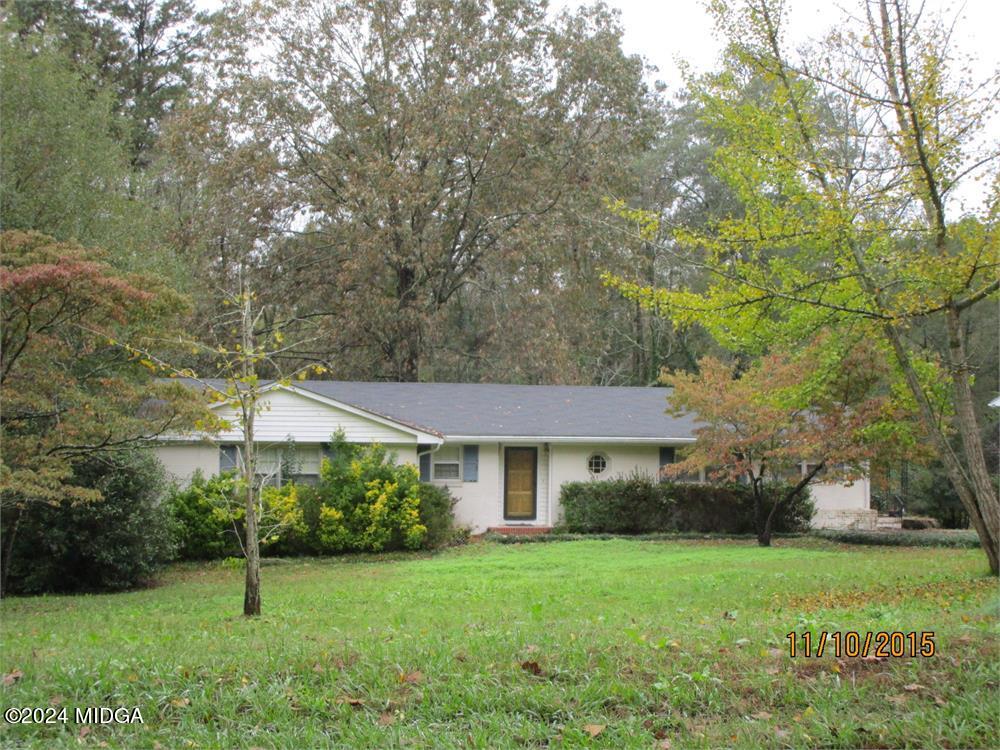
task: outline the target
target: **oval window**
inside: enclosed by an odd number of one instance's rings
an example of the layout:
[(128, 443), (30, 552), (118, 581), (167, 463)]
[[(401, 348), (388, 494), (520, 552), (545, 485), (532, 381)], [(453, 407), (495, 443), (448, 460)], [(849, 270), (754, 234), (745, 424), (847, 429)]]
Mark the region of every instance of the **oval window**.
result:
[(593, 453), (588, 459), (588, 469), (591, 474), (595, 476), (603, 474), (608, 469), (608, 459), (604, 454), (598, 453)]

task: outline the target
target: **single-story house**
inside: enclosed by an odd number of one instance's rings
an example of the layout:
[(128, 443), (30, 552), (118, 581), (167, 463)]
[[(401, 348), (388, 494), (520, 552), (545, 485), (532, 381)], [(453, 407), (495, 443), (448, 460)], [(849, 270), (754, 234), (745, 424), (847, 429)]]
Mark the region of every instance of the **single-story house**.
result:
[[(401, 461), (418, 465), (422, 480), (446, 486), (457, 499), (455, 520), (475, 532), (514, 527), (523, 532), (550, 528), (560, 520), (559, 487), (570, 481), (607, 479), (638, 471), (656, 475), (663, 466), (674, 461), (677, 450), (694, 441), (695, 418), (665, 414), (667, 389), (647, 387), (622, 387), (314, 381), (270, 385), (254, 425), (260, 450), (258, 471), (280, 481), (282, 451), (294, 444), (296, 480), (308, 482), (318, 477), (324, 446), (339, 429), (350, 443), (384, 443)], [(238, 426), (210, 438), (200, 435), (172, 436), (159, 443), (156, 452), (169, 474), (182, 483), (199, 470), (207, 477), (236, 466), (242, 437)], [(864, 479), (848, 484), (814, 484), (812, 489), (817, 509), (815, 526), (873, 528), (877, 514), (870, 507), (870, 481)], [(218, 416), (238, 425), (232, 405), (216, 404)]]

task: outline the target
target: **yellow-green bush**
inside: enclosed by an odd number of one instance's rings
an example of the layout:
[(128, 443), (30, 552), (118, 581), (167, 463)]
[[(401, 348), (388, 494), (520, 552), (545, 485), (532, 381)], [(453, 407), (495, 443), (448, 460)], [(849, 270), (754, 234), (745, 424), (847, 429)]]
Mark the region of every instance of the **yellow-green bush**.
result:
[[(329, 554), (350, 551), (375, 552), (440, 547), (453, 539), (453, 499), (446, 489), (420, 482), (416, 466), (395, 464), (394, 457), (381, 445), (349, 445), (340, 434), (334, 438), (328, 459), (323, 460), (318, 486), (288, 484), (262, 488), (260, 500), (262, 554), (274, 556)], [(243, 483), (238, 477), (228, 474), (206, 480), (199, 477), (186, 489), (175, 493), (170, 504), (178, 526), (178, 542), (183, 558), (219, 558), (240, 553), (238, 534), (243, 535), (244, 522)]]
[(322, 552), (353, 551), (378, 551), (421, 548), (427, 536), (427, 527), (420, 519), (420, 482), (417, 468), (411, 465), (396, 465), (384, 447), (376, 444), (364, 446), (348, 444), (339, 435), (332, 446), (331, 457), (322, 464), (320, 482), (316, 491), (321, 504), (317, 537)]

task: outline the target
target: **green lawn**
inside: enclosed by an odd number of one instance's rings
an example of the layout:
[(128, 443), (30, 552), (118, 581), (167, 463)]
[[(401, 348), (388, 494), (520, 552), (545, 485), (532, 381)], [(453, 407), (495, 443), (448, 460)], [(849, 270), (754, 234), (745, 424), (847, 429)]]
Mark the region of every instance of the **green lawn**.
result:
[[(1000, 731), (997, 587), (979, 550), (852, 547), (806, 538), (763, 550), (745, 542), (586, 541), (523, 545), (476, 544), (425, 558), (315, 560), (271, 565), (264, 569), (264, 617), (242, 619), (242, 572), (215, 565), (177, 567), (156, 588), (117, 595), (24, 598), (2, 601), (4, 706), (58, 706), (70, 709), (66, 725), (2, 727), (3, 747), (231, 748), (536, 747), (995, 747)], [(789, 658), (785, 634), (805, 630), (935, 631), (937, 656), (881, 660)], [(140, 706), (145, 725), (82, 728), (71, 719), (77, 706)]]

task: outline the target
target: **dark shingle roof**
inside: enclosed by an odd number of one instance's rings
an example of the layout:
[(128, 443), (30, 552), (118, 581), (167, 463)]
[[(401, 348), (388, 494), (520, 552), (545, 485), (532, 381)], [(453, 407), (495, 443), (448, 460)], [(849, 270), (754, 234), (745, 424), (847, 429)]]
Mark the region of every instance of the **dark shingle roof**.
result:
[(696, 422), (691, 415), (676, 417), (665, 414), (669, 389), (644, 387), (561, 386), (529, 385), (316, 381), (294, 382), (296, 387), (412, 425), (421, 426), (446, 435), (518, 437), (685, 439), (691, 437)]

